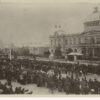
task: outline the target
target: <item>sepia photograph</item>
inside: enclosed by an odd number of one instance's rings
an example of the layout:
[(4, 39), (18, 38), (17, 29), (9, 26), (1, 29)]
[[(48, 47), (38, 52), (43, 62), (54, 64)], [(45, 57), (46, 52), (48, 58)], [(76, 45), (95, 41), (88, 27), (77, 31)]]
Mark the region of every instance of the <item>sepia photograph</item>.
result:
[(32, 96), (62, 96), (92, 96), (97, 95), (95, 96), (100, 96), (100, 3), (84, 2), (68, 2), (65, 0), (0, 0), (0, 96), (4, 95), (11, 96), (18, 96), (22, 95)]

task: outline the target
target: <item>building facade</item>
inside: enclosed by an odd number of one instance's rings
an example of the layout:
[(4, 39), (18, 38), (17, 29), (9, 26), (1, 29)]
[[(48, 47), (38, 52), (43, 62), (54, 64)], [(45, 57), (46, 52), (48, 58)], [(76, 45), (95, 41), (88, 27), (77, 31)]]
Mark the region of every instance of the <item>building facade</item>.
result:
[(56, 31), (55, 31), (54, 35), (50, 36), (50, 53), (53, 54), (54, 54), (57, 47), (60, 47), (61, 49), (62, 54), (63, 56), (67, 53), (69, 49), (73, 52), (77, 52), (83, 54), (84, 57), (91, 58), (100, 58), (100, 13), (96, 7), (95, 9), (91, 15), (87, 17), (86, 21), (84, 23), (84, 31), (80, 33), (74, 34), (66, 34), (66, 32), (64, 32), (64, 31), (60, 29), (59, 31), (59, 29)]

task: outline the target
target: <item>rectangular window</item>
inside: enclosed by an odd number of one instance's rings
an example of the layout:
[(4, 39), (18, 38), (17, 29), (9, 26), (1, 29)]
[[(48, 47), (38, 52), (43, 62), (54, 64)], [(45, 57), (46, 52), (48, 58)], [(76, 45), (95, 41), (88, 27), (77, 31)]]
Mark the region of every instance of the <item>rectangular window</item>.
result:
[(68, 45), (68, 40), (65, 40), (65, 44)]
[(83, 36), (81, 39), (81, 43), (84, 44), (85, 42), (85, 38)]
[(73, 42), (73, 38), (71, 38), (71, 44), (75, 44)]
[(99, 44), (100, 44), (100, 37), (96, 37), (96, 43)]
[(76, 44), (76, 38), (74, 36), (73, 40), (73, 44)]
[(72, 43), (71, 38), (68, 39), (69, 45), (73, 44)]
[(78, 40), (79, 44), (81, 43), (81, 39), (80, 36)]

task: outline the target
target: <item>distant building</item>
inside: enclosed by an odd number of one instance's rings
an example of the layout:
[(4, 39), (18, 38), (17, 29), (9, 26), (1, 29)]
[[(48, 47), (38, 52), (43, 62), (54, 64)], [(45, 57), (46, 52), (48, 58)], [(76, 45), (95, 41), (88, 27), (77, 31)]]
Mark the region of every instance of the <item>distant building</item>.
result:
[(44, 53), (49, 51), (49, 47), (30, 47), (29, 51), (31, 54), (38, 55), (42, 55), (40, 56), (44, 55)]
[(69, 48), (70, 50), (71, 48), (72, 52), (77, 52), (83, 54), (84, 57), (96, 58), (100, 58), (100, 12), (99, 12), (97, 7), (96, 7), (92, 14), (88, 16), (85, 22), (84, 23), (84, 31), (80, 33), (74, 34), (66, 34), (66, 32), (64, 32), (64, 31), (60, 29), (59, 31), (59, 29), (56, 31), (55, 31), (54, 35), (50, 36), (50, 53), (53, 54), (55, 53), (55, 49), (59, 46), (61, 47), (62, 54), (65, 55), (67, 52)]

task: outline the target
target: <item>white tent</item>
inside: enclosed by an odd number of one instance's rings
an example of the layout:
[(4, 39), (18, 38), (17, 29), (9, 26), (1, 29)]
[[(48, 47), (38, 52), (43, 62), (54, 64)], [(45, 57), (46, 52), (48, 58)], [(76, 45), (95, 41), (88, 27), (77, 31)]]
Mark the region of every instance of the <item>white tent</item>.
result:
[(77, 61), (77, 56), (83, 56), (83, 54), (76, 52), (71, 52), (73, 53), (69, 53), (68, 56), (73, 56), (74, 57), (74, 61)]
[(77, 53), (73, 52), (68, 54), (68, 55), (77, 56), (82, 56), (83, 54), (76, 52)]

